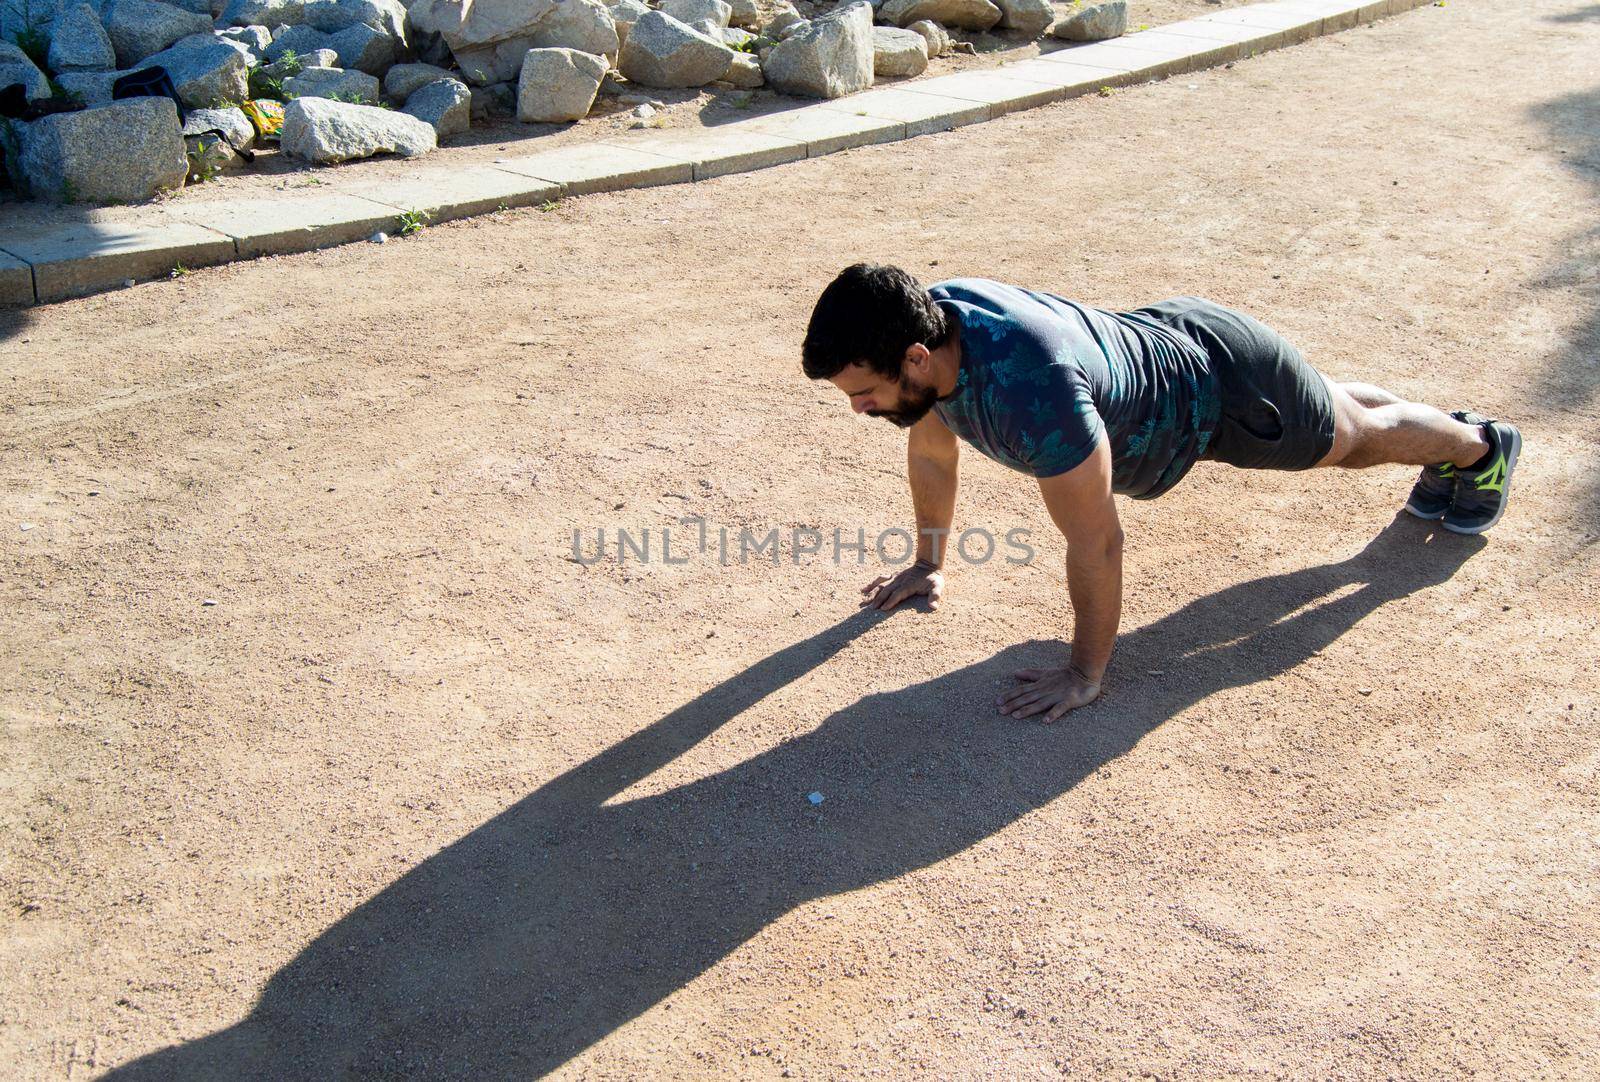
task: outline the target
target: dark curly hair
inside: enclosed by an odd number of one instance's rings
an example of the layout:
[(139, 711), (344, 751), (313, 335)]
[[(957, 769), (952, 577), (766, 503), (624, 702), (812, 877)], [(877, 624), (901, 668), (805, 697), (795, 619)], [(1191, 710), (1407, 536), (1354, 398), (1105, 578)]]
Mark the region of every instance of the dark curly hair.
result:
[(953, 330), (953, 323), (912, 275), (894, 266), (859, 263), (846, 268), (824, 290), (813, 311), (802, 348), (802, 364), (805, 374), (812, 379), (832, 378), (852, 363), (862, 363), (884, 376), (898, 380), (905, 351), (916, 342), (934, 350), (946, 342)]

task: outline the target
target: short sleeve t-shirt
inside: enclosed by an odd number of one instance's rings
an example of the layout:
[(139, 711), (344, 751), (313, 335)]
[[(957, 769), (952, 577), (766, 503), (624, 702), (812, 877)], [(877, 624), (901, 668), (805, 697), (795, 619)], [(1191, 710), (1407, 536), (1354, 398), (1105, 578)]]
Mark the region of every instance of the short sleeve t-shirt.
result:
[(1056, 296), (971, 277), (934, 284), (929, 295), (958, 322), (962, 355), (957, 388), (934, 406), (939, 417), (957, 435), (1005, 466), (1042, 478), (1065, 473), (1085, 461), (1105, 435), (1113, 457), (1113, 491), (1138, 498), (1154, 498), (1174, 486), (1204, 452), (1219, 423), (1220, 399), (1206, 353), (1193, 340), (1143, 314), (1099, 311)]

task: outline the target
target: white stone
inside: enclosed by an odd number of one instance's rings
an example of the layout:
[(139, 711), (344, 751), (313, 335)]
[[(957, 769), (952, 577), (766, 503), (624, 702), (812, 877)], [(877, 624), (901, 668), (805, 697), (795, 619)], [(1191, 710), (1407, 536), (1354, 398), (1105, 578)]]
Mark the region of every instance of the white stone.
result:
[(364, 24), (357, 24), (331, 34), (326, 45), (337, 54), (337, 67), (361, 71), (377, 76), (384, 74), (395, 62), (397, 53), (397, 41), (389, 35)]
[(183, 121), (182, 132), (188, 138), (213, 129), (224, 132), (231, 146), (242, 149), (249, 149), (255, 144), (257, 130), (241, 109), (231, 106), (219, 108), (203, 108), (189, 111)]
[(20, 167), (34, 197), (51, 200), (96, 203), (143, 201), (164, 190), (182, 187), (187, 170), (187, 158), (174, 103), (167, 98), (147, 97), (117, 101), (98, 108), (47, 116), (22, 127)]
[(1050, 0), (993, 0), (1003, 13), (998, 28), (1014, 31), (1030, 39), (1039, 38), (1056, 20), (1056, 11)]
[(908, 77), (922, 74), (928, 66), (928, 43), (921, 34), (913, 30), (879, 26), (872, 29), (874, 60), (874, 71), (877, 76)]
[(608, 9), (613, 18), (619, 41), (619, 52), (621, 44), (625, 42), (628, 33), (636, 21), (651, 10), (642, 0), (609, 0)]
[(376, 103), (379, 99), (379, 80), (365, 73), (335, 68), (307, 67), (299, 74), (283, 82), (285, 92), (299, 98), (340, 99), (365, 103)]
[(53, 24), (47, 62), (52, 71), (59, 73), (74, 71), (108, 71), (116, 68), (116, 56), (110, 40), (94, 7), (87, 3), (79, 3), (63, 8)]
[(114, 0), (104, 15), (105, 28), (115, 51), (118, 66), (130, 69), (146, 58), (167, 48), (179, 40), (192, 34), (210, 32), (212, 24), (210, 17), (151, 0)]
[(224, 44), (240, 53), (248, 64), (253, 62), (253, 54), (247, 45), (234, 39), (221, 37), (217, 32), (208, 31), (187, 36), (170, 46), (168, 51), (187, 49)]
[(517, 87), (517, 118), (524, 122), (562, 122), (582, 119), (592, 106), (608, 67), (604, 58), (565, 47), (527, 50)]
[(734, 57), (729, 69), (722, 77), (721, 81), (743, 89), (753, 89), (761, 87), (765, 84), (763, 68), (756, 56), (738, 52)]
[(696, 31), (664, 12), (652, 11), (635, 23), (619, 56), (619, 68), (626, 78), (641, 85), (664, 88), (702, 86), (722, 77), (733, 61), (734, 51), (722, 43)]
[(202, 182), (208, 173), (228, 171), (242, 167), (246, 163), (239, 151), (248, 153), (256, 138), (255, 128), (240, 109), (230, 108), (192, 110), (185, 117), (182, 130), (189, 164), (189, 183)]
[(599, 0), (557, 0), (556, 6), (537, 25), (530, 36), (531, 48), (569, 48), (615, 60), (619, 52), (620, 42), (615, 21), (610, 12)]
[(198, 135), (184, 135), (188, 165), (188, 183), (202, 183), (206, 178), (206, 174), (229, 171), (242, 167), (244, 161), (228, 142), (212, 132)]
[(1127, 0), (1108, 0), (1101, 3), (1082, 9), (1058, 21), (1049, 30), (1051, 36), (1064, 40), (1079, 42), (1100, 41), (1118, 37), (1125, 33), (1127, 25)]
[(277, 35), (264, 51), (262, 56), (269, 62), (277, 62), (290, 52), (304, 60), (310, 54), (321, 49), (329, 48), (330, 36), (309, 26), (297, 25), (285, 29), (282, 33)]
[(907, 28), (912, 22), (927, 19), (945, 26), (979, 31), (993, 28), (1000, 20), (1002, 14), (999, 8), (988, 0), (886, 0), (879, 12), (880, 20), (893, 25)]
[(292, 59), (286, 57), (278, 61), (262, 65), (259, 70), (264, 75), (270, 78), (282, 80), (298, 75), (307, 68), (337, 68), (337, 55), (332, 49), (319, 49), (303, 55), (296, 54)]
[(271, 32), (263, 25), (248, 25), (241, 27), (232, 27), (217, 31), (217, 36), (222, 39), (236, 42), (246, 47), (255, 59), (262, 57), (266, 49), (272, 42)]
[(522, 36), (488, 45), (464, 47), (452, 51), (462, 76), (470, 84), (481, 86), (513, 81), (519, 77), (522, 61), (527, 51), (534, 46), (532, 36)]
[(860, 91), (872, 86), (874, 81), (873, 12), (866, 0), (858, 1), (814, 19), (808, 28), (792, 34), (773, 48), (763, 63), (765, 78), (773, 88), (785, 93), (829, 99)]
[(723, 0), (663, 0), (660, 10), (689, 26), (708, 21), (719, 29), (730, 25), (732, 14), (732, 7)]
[(763, 29), (763, 35), (774, 40), (780, 40), (786, 30), (793, 26), (808, 23), (790, 3), (784, 2), (775, 6)]
[(405, 63), (392, 66), (383, 77), (382, 86), (384, 95), (391, 100), (403, 103), (411, 93), (425, 85), (442, 79), (455, 78), (451, 73), (434, 65), (419, 63)]
[(403, 112), (429, 123), (440, 138), (467, 131), (470, 127), (471, 94), (468, 87), (458, 79), (448, 78), (427, 84), (415, 90), (407, 100)]
[(458, 55), (462, 49), (493, 44), (528, 35), (533, 29), (555, 6), (555, 0), (416, 0), (411, 9), (412, 22), (419, 30), (440, 33), (451, 50)]
[(758, 30), (760, 26), (761, 12), (756, 0), (727, 0), (731, 11), (729, 25), (753, 31)]
[(924, 38), (927, 45), (927, 54), (931, 58), (945, 55), (951, 48), (952, 40), (947, 30), (942, 26), (930, 20), (924, 19), (913, 23), (907, 28), (916, 32)]
[(407, 40), (408, 13), (400, 0), (306, 0), (301, 18), (305, 24), (332, 35), (357, 25), (364, 25), (388, 35), (395, 40), (397, 48), (404, 47)]
[(330, 164), (392, 151), (408, 158), (432, 152), (437, 146), (436, 132), (431, 125), (410, 115), (372, 106), (339, 102), (313, 97), (294, 98), (285, 108), (280, 138), (281, 149), (287, 154), (320, 164)]
[(303, 16), (303, 0), (229, 0), (217, 20), (217, 25), (224, 27), (238, 27), (254, 25), (278, 26), (299, 24)]

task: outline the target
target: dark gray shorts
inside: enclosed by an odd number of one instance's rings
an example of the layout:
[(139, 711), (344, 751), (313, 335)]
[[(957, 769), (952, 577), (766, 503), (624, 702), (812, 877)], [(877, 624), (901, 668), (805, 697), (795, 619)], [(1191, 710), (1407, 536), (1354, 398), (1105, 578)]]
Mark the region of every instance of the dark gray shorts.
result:
[(1221, 401), (1221, 423), (1203, 458), (1251, 469), (1302, 470), (1316, 465), (1331, 451), (1334, 442), (1335, 414), (1333, 400), (1325, 380), (1286, 339), (1254, 318), (1200, 298), (1182, 296), (1137, 310), (1190, 338), (1208, 353), (1211, 371), (1218, 381)]

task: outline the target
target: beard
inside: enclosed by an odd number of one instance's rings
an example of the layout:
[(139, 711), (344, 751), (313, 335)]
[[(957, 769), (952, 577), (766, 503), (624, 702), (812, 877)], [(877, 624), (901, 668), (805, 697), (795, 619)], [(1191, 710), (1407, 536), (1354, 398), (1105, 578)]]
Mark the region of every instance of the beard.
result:
[(884, 419), (901, 428), (909, 428), (921, 420), (931, 411), (937, 400), (937, 393), (933, 386), (919, 386), (907, 380), (902, 385), (904, 392), (903, 399), (898, 408), (893, 410), (867, 410), (867, 416)]

